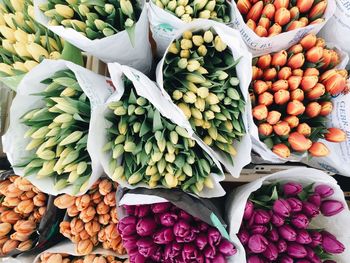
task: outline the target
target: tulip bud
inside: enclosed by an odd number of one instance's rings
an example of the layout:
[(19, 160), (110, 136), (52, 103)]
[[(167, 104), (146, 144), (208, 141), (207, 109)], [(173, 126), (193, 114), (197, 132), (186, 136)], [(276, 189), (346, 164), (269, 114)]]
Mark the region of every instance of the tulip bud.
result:
[(320, 83), (317, 83), (312, 89), (308, 91), (307, 96), (308, 99), (311, 100), (316, 100), (318, 99), (325, 94), (326, 90), (324, 85)]
[(284, 118), (284, 121), (286, 121), (290, 127), (290, 128), (294, 128), (298, 126), (299, 124), (299, 118), (295, 116), (288, 116)]
[(262, 69), (265, 69), (269, 67), (271, 63), (272, 59), (271, 55), (269, 54), (265, 55), (259, 57), (257, 62), (257, 66)]
[(344, 206), (342, 202), (335, 200), (326, 200), (322, 202), (320, 207), (321, 213), (325, 216), (333, 216), (339, 213), (344, 210)]
[(344, 77), (337, 73), (338, 74), (336, 74), (332, 76), (328, 79), (322, 82), (325, 86), (328, 93), (329, 92), (332, 96), (337, 95), (341, 93), (345, 90), (346, 86), (346, 81)]
[(254, 107), (252, 113), (253, 111), (253, 115), (255, 119), (260, 120), (266, 119), (268, 114), (268, 110), (266, 106), (264, 105), (259, 105)]
[(305, 36), (300, 40), (299, 44), (300, 43), (302, 45), (305, 50), (309, 50), (311, 48), (315, 46), (317, 39), (316, 35), (314, 34), (309, 34)]
[(262, 123), (261, 125), (260, 123), (258, 130), (260, 135), (264, 136), (268, 136), (272, 134), (273, 128), (270, 124), (266, 123)]
[(279, 23), (275, 23), (269, 28), (268, 33), (268, 37), (270, 37), (280, 34), (282, 32), (282, 28), (281, 25), (277, 24)]
[(292, 242), (288, 244), (287, 252), (290, 257), (295, 258), (304, 258), (307, 254), (307, 252), (303, 245), (297, 244), (299, 243)]
[(287, 122), (283, 121), (281, 121), (279, 122), (273, 126), (274, 131), (277, 135), (281, 136), (285, 136), (288, 135), (291, 129)]
[(267, 92), (263, 92), (265, 93), (260, 94), (258, 98), (258, 103), (263, 105), (268, 106), (272, 104), (273, 102), (274, 97), (271, 93)]
[(319, 210), (315, 205), (311, 203), (306, 201), (307, 202), (303, 202), (303, 211), (307, 217), (308, 216), (309, 218), (313, 218), (317, 216), (317, 214), (318, 216), (320, 212)]
[(303, 0), (297, 0), (296, 5), (299, 9), (301, 13), (305, 13), (309, 11), (312, 6), (314, 2), (314, 0), (307, 1)]
[(251, 19), (256, 22), (261, 16), (261, 15), (263, 8), (263, 1), (258, 1), (252, 6), (248, 13), (246, 17), (247, 21), (249, 19)]
[(0, 223), (0, 237), (3, 237), (7, 235), (11, 230), (12, 229), (12, 225), (9, 223)]
[(287, 32), (290, 31), (300, 28), (305, 27), (307, 24), (305, 22), (301, 21), (292, 21), (291, 23), (287, 25), (286, 30)]
[(279, 227), (283, 225), (284, 225), (285, 221), (284, 216), (281, 216), (277, 214), (272, 214), (271, 218), (271, 222), (275, 227)]
[(283, 26), (290, 22), (290, 11), (284, 7), (277, 9), (275, 13), (274, 20), (277, 23), (282, 26)]
[(277, 75), (277, 72), (275, 68), (269, 68), (265, 70), (264, 70), (263, 74), (263, 78), (265, 81), (269, 81), (274, 79)]
[(289, 0), (277, 0), (273, 2), (274, 5), (276, 9), (277, 10), (281, 8), (288, 8), (289, 4)]
[(308, 117), (313, 118), (317, 117), (319, 114), (321, 110), (321, 105), (317, 102), (313, 102), (309, 103), (306, 107), (305, 112)]
[(290, 99), (290, 95), (289, 91), (285, 90), (281, 89), (283, 90), (277, 90), (279, 91), (275, 92), (274, 96), (274, 100), (277, 105), (282, 105), (286, 104), (289, 100)]
[(266, 28), (260, 25), (259, 25), (255, 28), (254, 32), (260, 37), (266, 37), (268, 34)]
[(249, 238), (248, 245), (249, 249), (254, 253), (261, 253), (265, 251), (267, 247), (268, 243), (268, 242), (265, 237), (259, 234), (254, 234)]
[(325, 102), (320, 102), (321, 108), (320, 115), (322, 116), (326, 116), (330, 114), (332, 112), (333, 106), (332, 102), (328, 101), (323, 101)]
[(307, 228), (309, 224), (309, 220), (306, 215), (302, 214), (294, 214), (291, 219), (291, 224), (297, 228), (300, 229), (307, 229)]
[(295, 54), (288, 59), (288, 63), (287, 64), (290, 68), (294, 69), (298, 69), (302, 67), (304, 65), (305, 59), (304, 54), (302, 53), (298, 53), (296, 54)]
[(263, 71), (259, 68), (255, 66), (253, 66), (252, 69), (252, 79), (253, 81), (259, 79), (263, 76)]
[(290, 155), (290, 150), (287, 145), (280, 143), (282, 144), (277, 144), (273, 146), (272, 151), (279, 156), (283, 158), (288, 158)]
[(10, 239), (9, 239), (3, 244), (2, 249), (2, 254), (5, 255), (6, 255), (17, 248), (19, 244), (19, 241), (14, 240)]
[(292, 100), (296, 100), (302, 102), (304, 99), (304, 94), (303, 90), (299, 89), (294, 89), (296, 90), (291, 91), (290, 95), (290, 99)]
[(276, 8), (275, 7), (272, 3), (269, 3), (265, 5), (262, 11), (262, 16), (264, 16), (270, 20), (272, 20), (274, 17), (275, 12)]
[(302, 48), (301, 44), (296, 44), (294, 45), (288, 49), (288, 52), (293, 54), (297, 54), (303, 52), (303, 46)]
[(289, 76), (288, 83), (289, 89), (292, 91), (297, 89), (299, 86), (301, 82), (302, 78), (301, 76), (291, 76), (290, 78)]
[(272, 83), (272, 91), (276, 92), (280, 90), (287, 90), (288, 88), (288, 81), (286, 80), (281, 79), (279, 80), (275, 81), (277, 82)]
[(290, 205), (289, 204), (286, 200), (282, 199), (279, 199), (274, 202), (272, 210), (273, 210), (273, 212), (280, 216), (284, 217), (288, 217), (290, 215), (291, 209)]
[(256, 27), (256, 22), (251, 19), (249, 19), (246, 23), (246, 24), (251, 30), (255, 31)]
[(317, 63), (322, 58), (323, 54), (323, 48), (321, 47), (317, 47), (315, 46), (311, 48), (306, 52), (306, 57), (307, 61), (311, 62), (312, 63)]
[(315, 192), (315, 193), (319, 194), (321, 198), (326, 198), (332, 196), (334, 193), (334, 189), (331, 187), (325, 184), (321, 184), (321, 185), (316, 186), (314, 190)]
[(274, 54), (273, 53), (271, 65), (275, 66), (279, 66), (281, 67), (285, 65), (287, 61), (287, 57), (288, 55), (286, 51), (284, 50), (278, 52)]
[(266, 249), (263, 253), (264, 257), (268, 259), (268, 260), (272, 262), (276, 260), (278, 257), (279, 256), (278, 249), (275, 244), (271, 243), (269, 243), (266, 248)]
[(345, 249), (344, 245), (336, 239), (336, 237), (328, 232), (324, 231), (322, 231), (322, 245), (321, 245), (323, 249), (326, 253), (337, 254), (343, 253)]
[(297, 237), (297, 233), (296, 232), (293, 228), (288, 225), (284, 225), (279, 228), (278, 227), (278, 231), (280, 236), (287, 241), (295, 241)]
[(287, 113), (290, 115), (297, 116), (304, 113), (305, 109), (305, 107), (302, 102), (301, 102), (297, 100), (292, 100), (292, 101), (288, 103), (287, 108)]
[(262, 263), (265, 261), (258, 255), (250, 255), (247, 259), (247, 263)]
[(289, 135), (288, 140), (288, 141), (292, 149), (298, 152), (303, 152), (307, 150), (311, 147), (312, 143), (311, 141), (301, 134), (297, 132), (293, 132)]
[(270, 25), (270, 20), (266, 17), (264, 17), (262, 16), (259, 21), (258, 24), (258, 26), (260, 26), (264, 28), (265, 28), (264, 35), (265, 37), (267, 34), (267, 30), (269, 29)]
[(312, 240), (307, 230), (303, 229), (297, 232), (297, 237), (296, 242), (300, 244), (309, 244), (313, 241)]
[(250, 4), (249, 0), (238, 0), (236, 4), (238, 9), (240, 12), (240, 13), (244, 15), (248, 13), (251, 8), (251, 2)]
[(267, 122), (272, 125), (276, 124), (280, 119), (281, 115), (281, 113), (277, 111), (270, 111), (268, 114), (267, 118)]
[(283, 67), (283, 69), (282, 67), (278, 73), (278, 78), (281, 80), (287, 80), (292, 74), (291, 68), (287, 67)]
[(298, 194), (303, 190), (303, 186), (301, 184), (293, 182), (290, 182), (283, 185), (283, 191), (285, 195), (290, 196), (294, 196)]
[(250, 227), (250, 230), (251, 234), (259, 234), (263, 235), (267, 233), (268, 229), (266, 226), (262, 225), (254, 225)]
[(309, 19), (312, 21), (322, 17), (327, 7), (327, 1), (322, 1), (320, 2), (319, 2), (311, 8), (310, 12), (309, 13)]
[(311, 132), (311, 127), (306, 123), (303, 123), (299, 124), (297, 128), (297, 132), (305, 136), (306, 137), (310, 136)]

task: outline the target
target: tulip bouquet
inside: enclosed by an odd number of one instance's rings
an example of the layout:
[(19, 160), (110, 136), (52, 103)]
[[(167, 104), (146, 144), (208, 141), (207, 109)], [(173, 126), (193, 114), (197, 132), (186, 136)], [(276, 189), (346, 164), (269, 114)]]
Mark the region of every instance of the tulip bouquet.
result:
[(191, 215), (169, 202), (163, 202), (150, 205), (125, 205), (126, 216), (119, 221), (118, 228), (121, 234), (124, 246), (129, 254), (131, 263), (138, 262), (204, 262), (222, 263), (227, 262), (228, 258), (237, 252), (235, 246), (228, 240), (224, 238), (217, 228), (211, 226), (202, 220)]
[(100, 244), (102, 244), (103, 248), (112, 250), (121, 255), (126, 254), (121, 242), (121, 237), (117, 229), (118, 218), (115, 198), (117, 185), (108, 179), (100, 179), (92, 186), (86, 194), (76, 197), (65, 194), (57, 197), (54, 202), (55, 206), (61, 209), (66, 209), (67, 215), (66, 219), (60, 223), (60, 232), (66, 237), (76, 244), (76, 251), (78, 254), (85, 255), (89, 254)]
[(0, 219), (0, 257), (19, 254), (31, 250), (37, 246), (44, 242), (48, 242), (53, 233), (57, 230), (51, 227), (61, 219), (60, 215), (56, 213), (56, 209), (50, 208), (51, 204), (51, 200), (48, 195), (44, 194), (37, 188), (24, 178), (14, 175), (11, 172), (6, 174), (1, 174), (0, 189), (0, 193), (1, 203), (0, 208), (1, 212)]
[(112, 255), (103, 255), (91, 254), (84, 256), (72, 256), (68, 254), (60, 253), (43, 253), (40, 257), (39, 261), (36, 263), (121, 263), (126, 262), (125, 260), (121, 260), (116, 257)]
[(324, 184), (319, 184), (315, 188), (313, 184), (305, 186), (296, 182), (291, 182), (283, 183), (279, 182), (277, 183), (264, 185), (259, 189), (251, 194), (246, 204), (243, 217), (243, 221), (238, 236), (245, 248), (248, 262), (279, 262), (283, 263), (296, 262), (336, 262), (331, 260), (333, 255), (342, 253), (345, 249), (344, 245), (333, 235), (324, 229), (316, 229), (312, 227), (313, 221), (321, 214), (326, 217), (331, 217), (343, 211), (344, 207), (343, 203), (337, 200), (331, 198), (334, 192), (333, 188)]
[[(238, 78), (237, 67), (244, 67), (249, 56), (245, 58), (237, 57), (237, 53), (246, 55), (245, 51), (237, 44), (237, 50), (232, 51), (235, 47), (230, 43), (225, 42), (229, 39), (225, 32), (235, 34), (235, 30), (213, 23), (209, 23), (214, 26), (202, 31), (203, 26), (194, 23), (189, 26), (190, 30), (186, 30), (170, 44), (166, 54), (158, 67), (163, 72), (157, 72), (157, 82), (170, 96), (172, 100), (183, 112), (195, 132), (208, 146), (212, 147), (228, 160), (231, 166), (233, 162), (232, 158), (236, 155), (234, 144), (241, 141), (246, 132), (245, 121), (245, 93), (244, 89), (245, 83), (240, 83), (240, 78)], [(240, 41), (238, 34), (236, 41)], [(192, 30), (197, 25), (198, 29)]]
[(288, 158), (291, 153), (303, 153), (307, 151), (313, 156), (320, 157), (325, 156), (330, 152), (323, 142), (318, 142), (321, 137), (331, 142), (338, 143), (346, 140), (346, 133), (338, 128), (328, 128), (327, 121), (327, 116), (333, 110), (332, 97), (346, 92), (346, 86), (347, 70), (334, 69), (340, 62), (340, 57), (336, 51), (326, 46), (324, 40), (311, 34), (302, 38), (298, 44), (294, 45), (287, 50), (283, 50), (277, 53), (260, 56), (253, 61), (253, 77), (251, 85), (251, 95), (254, 121), (257, 126), (260, 140), (277, 155), (283, 158)]
[(39, 63), (43, 58), (58, 59), (61, 55), (63, 44), (59, 37), (45, 28), (34, 20), (34, 11), (31, 0), (8, 0), (0, 2), (0, 55), (0, 77), (5, 77), (23, 74), (29, 71)]

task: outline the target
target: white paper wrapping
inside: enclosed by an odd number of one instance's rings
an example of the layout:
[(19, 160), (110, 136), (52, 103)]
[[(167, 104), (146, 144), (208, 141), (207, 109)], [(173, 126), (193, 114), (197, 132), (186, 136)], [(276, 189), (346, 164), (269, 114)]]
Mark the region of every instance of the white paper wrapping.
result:
[[(95, 147), (95, 153), (97, 154), (106, 174), (107, 174), (111, 179), (114, 171), (111, 171), (109, 164), (111, 157), (110, 152), (102, 152), (102, 148), (107, 142), (107, 131), (106, 129), (110, 127), (110, 123), (104, 118), (105, 114), (109, 111), (108, 107), (108, 103), (112, 101), (119, 101), (124, 92), (124, 85), (121, 78), (124, 74), (128, 79), (132, 81), (135, 88), (136, 93), (150, 101), (153, 106), (158, 109), (161, 115), (169, 119), (174, 123), (188, 130), (191, 136), (212, 158), (220, 170), (221, 166), (217, 159), (211, 155), (210, 149), (205, 145), (194, 135), (189, 124), (181, 110), (165, 99), (156, 85), (156, 84), (140, 72), (127, 66), (123, 66), (117, 63), (110, 63), (108, 66), (111, 77), (116, 90), (103, 107), (94, 113), (91, 119), (91, 126), (95, 135), (92, 139), (92, 143)], [(205, 197), (216, 197), (225, 195), (225, 191), (221, 186), (219, 182), (225, 179), (222, 170), (220, 174), (212, 174), (210, 175), (214, 184), (214, 189), (205, 188), (200, 192), (200, 196)], [(149, 188), (148, 184), (142, 183), (132, 186), (122, 179), (117, 182), (123, 187), (131, 188), (144, 187)]]
[[(17, 94), (12, 104), (10, 112), (10, 125), (8, 131), (2, 138), (3, 142), (4, 150), (7, 154), (8, 160), (14, 168), (15, 175), (24, 176), (24, 169), (15, 166), (33, 155), (34, 151), (25, 151), (26, 145), (30, 142), (30, 138), (24, 138), (24, 134), (29, 128), (20, 121), (21, 116), (28, 111), (45, 105), (41, 96), (34, 96), (30, 94), (41, 92), (46, 88), (45, 84), (39, 83), (43, 80), (52, 76), (59, 70), (69, 69), (73, 71), (81, 88), (90, 100), (92, 114), (99, 109), (112, 92), (111, 86), (106, 82), (106, 78), (70, 62), (62, 60), (45, 60), (25, 76), (18, 87)], [(46, 177), (41, 179), (37, 179), (35, 174), (25, 177), (43, 192), (47, 194), (56, 195), (63, 193), (72, 194), (72, 186), (65, 187), (64, 189), (57, 191), (54, 187), (54, 179), (51, 177)], [(91, 158), (92, 172), (87, 189), (102, 175), (103, 171), (102, 167), (98, 160), (95, 148), (91, 140), (96, 135), (91, 135), (92, 126), (90, 122), (88, 140), (87, 145), (87, 149)], [(80, 192), (78, 195), (84, 194)]]
[[(247, 134), (243, 136), (240, 142), (235, 142), (234, 145), (238, 155), (232, 157), (232, 162), (225, 157), (220, 151), (215, 151), (210, 147), (211, 154), (219, 160), (225, 167), (228, 172), (234, 177), (239, 177), (241, 171), (244, 166), (250, 163), (251, 159), (250, 155), (252, 142), (249, 135), (248, 118), (251, 114), (251, 107), (249, 101), (248, 89), (251, 79), (252, 73), (252, 69), (251, 65), (252, 57), (248, 51), (238, 31), (228, 27), (223, 24), (209, 20), (199, 19), (187, 24), (177, 32), (171, 42), (180, 37), (184, 31), (188, 30), (192, 31), (201, 30), (207, 30), (212, 27), (216, 32), (232, 51), (235, 60), (242, 58), (236, 67), (237, 76), (240, 81), (240, 89), (246, 102), (245, 112), (243, 115), (243, 119), (246, 129)], [(165, 90), (163, 86), (163, 76), (162, 71), (167, 51), (166, 51), (162, 59), (159, 63), (156, 70), (156, 75), (157, 83), (165, 98), (167, 99), (176, 107), (168, 93)]]
[(152, 64), (152, 56), (151, 47), (149, 41), (149, 30), (147, 12), (147, 5), (142, 1), (142, 12), (135, 26), (135, 42), (133, 47), (126, 29), (114, 35), (100, 39), (91, 40), (72, 28), (66, 28), (62, 26), (48, 26), (49, 19), (43, 14), (39, 8), (39, 5), (48, 1), (46, 0), (34, 0), (35, 19), (62, 38), (69, 42), (80, 49), (98, 58), (106, 63), (113, 62), (117, 62), (129, 65), (138, 69), (146, 73), (150, 71)]
[[(277, 181), (284, 182), (297, 182), (301, 183), (305, 186), (315, 182), (315, 186), (322, 184), (326, 184), (334, 189), (334, 194), (328, 199), (334, 199), (343, 202), (345, 209), (340, 213), (331, 217), (325, 217), (321, 215), (314, 219), (311, 224), (312, 228), (322, 228), (336, 236), (338, 240), (344, 244), (346, 248), (343, 253), (334, 257), (337, 262), (349, 262), (347, 260), (350, 256), (350, 230), (344, 226), (350, 222), (350, 212), (346, 203), (343, 192), (335, 179), (323, 172), (315, 169), (307, 168), (295, 168), (289, 170), (278, 172), (259, 179), (236, 189), (229, 197), (226, 204), (226, 220), (229, 225), (229, 230), (230, 236), (235, 236), (239, 231), (243, 216), (246, 203), (251, 193), (259, 189), (264, 184), (273, 183)], [(245, 262), (245, 251), (243, 250), (239, 252), (242, 254), (242, 258), (239, 262)]]
[(323, 18), (326, 20), (322, 23), (314, 25), (309, 25), (303, 28), (297, 29), (287, 32), (282, 33), (278, 35), (271, 37), (260, 37), (253, 32), (246, 24), (236, 5), (235, 1), (231, 2), (232, 6), (231, 10), (232, 14), (232, 26), (238, 30), (241, 34), (249, 49), (252, 53), (254, 57), (288, 48), (289, 47), (295, 44), (308, 33), (313, 33), (317, 34), (332, 16), (334, 14), (336, 7), (335, 0), (329, 0), (328, 5), (326, 9)]

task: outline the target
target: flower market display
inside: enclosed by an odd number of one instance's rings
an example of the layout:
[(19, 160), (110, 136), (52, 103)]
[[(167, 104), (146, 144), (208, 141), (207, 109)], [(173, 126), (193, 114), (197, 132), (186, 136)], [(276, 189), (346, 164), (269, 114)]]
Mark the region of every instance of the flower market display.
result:
[(91, 254), (84, 256), (72, 256), (67, 254), (61, 253), (45, 253), (40, 256), (40, 261), (39, 259), (38, 263), (88, 263), (121, 263), (126, 262), (125, 260), (121, 260), (114, 256), (110, 255), (99, 255)]
[(286, 183), (279, 183), (262, 186), (258, 191), (252, 193), (245, 207), (242, 224), (238, 236), (245, 248), (247, 255), (247, 262), (281, 262), (285, 263), (294, 262), (336, 262), (331, 260), (335, 254), (339, 254), (344, 252), (345, 246), (332, 234), (325, 229), (314, 229), (312, 226), (314, 219), (322, 215), (326, 217), (331, 217), (343, 211), (344, 207), (343, 203), (332, 198), (334, 191), (330, 186), (321, 184), (316, 186), (313, 190), (313, 184), (303, 187), (302, 183), (288, 182)]
[(236, 253), (236, 249), (233, 244), (222, 236), (219, 230), (196, 218), (169, 202), (151, 204), (149, 205), (124, 206), (127, 216), (121, 219), (118, 225), (119, 232), (121, 233), (123, 244), (129, 254), (131, 263), (138, 262), (205, 262), (222, 263), (227, 262), (228, 258)]
[(126, 254), (121, 242), (121, 237), (117, 229), (118, 219), (116, 204), (116, 184), (107, 179), (101, 179), (96, 182), (89, 190), (86, 194), (77, 197), (66, 194), (57, 197), (54, 202), (55, 206), (61, 209), (66, 209), (67, 214), (65, 220), (61, 222), (59, 227), (62, 235), (71, 240), (76, 246), (76, 253), (83, 255), (90, 254), (100, 243), (104, 249), (112, 250), (120, 255)]
[(308, 34), (298, 44), (294, 45), (287, 50), (282, 50), (276, 53), (263, 55), (255, 59), (251, 87), (251, 94), (254, 122), (258, 127), (259, 137), (273, 152), (283, 158), (288, 158), (293, 153), (302, 153), (308, 151), (312, 156), (319, 157), (328, 155), (328, 149), (322, 142), (318, 142), (319, 138), (324, 138), (328, 141), (338, 143), (345, 141), (347, 136), (345, 132), (335, 127), (327, 128), (327, 117), (333, 109), (332, 96), (337, 96), (347, 92), (346, 80), (348, 76), (347, 70), (334, 68), (340, 63), (340, 58), (336, 50), (327, 47), (324, 39), (318, 38), (312, 34)]

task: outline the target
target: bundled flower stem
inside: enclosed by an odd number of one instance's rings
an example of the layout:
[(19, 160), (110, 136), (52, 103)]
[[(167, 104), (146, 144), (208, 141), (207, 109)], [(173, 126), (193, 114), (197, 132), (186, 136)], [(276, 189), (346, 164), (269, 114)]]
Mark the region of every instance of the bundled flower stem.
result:
[(61, 209), (67, 209), (67, 213), (69, 220), (61, 222), (60, 227), (60, 232), (66, 237), (76, 244), (76, 252), (83, 255), (89, 254), (101, 243), (104, 249), (110, 249), (121, 255), (126, 254), (121, 242), (121, 237), (117, 229), (118, 217), (116, 207), (116, 191), (117, 185), (108, 179), (103, 179), (97, 181), (89, 190), (86, 194), (78, 197), (71, 196), (67, 194), (62, 195), (56, 198), (54, 202), (55, 206)]
[(0, 219), (0, 256), (5, 256), (12, 253), (16, 250), (20, 252), (24, 252), (30, 250), (35, 244), (37, 236), (36, 233), (43, 215), (46, 213), (48, 196), (40, 191), (28, 181), (24, 178), (15, 175), (11, 175), (7, 179), (0, 181), (0, 193), (1, 203), (0, 208), (1, 212)]
[(193, 129), (204, 141), (207, 145), (216, 147), (228, 155), (235, 155), (236, 152), (232, 144), (243, 136), (245, 132), (245, 127), (242, 116), (245, 106), (245, 102), (240, 90), (235, 68), (239, 61), (234, 59), (231, 51), (218, 35), (211, 29), (204, 31), (199, 31), (195, 32), (185, 31), (180, 39), (175, 40), (170, 46), (166, 55), (163, 70), (164, 88), (171, 96), (173, 100), (189, 120)]
[(315, 24), (318, 24), (324, 22), (323, 16), (327, 7), (327, 0), (313, 1), (315, 0), (298, 0), (294, 1), (286, 0), (276, 0), (272, 2), (268, 1), (237, 0), (236, 3), (237, 7), (248, 27), (261, 37), (271, 37), (279, 34), (285, 32)]
[(186, 22), (190, 22), (196, 18), (211, 19), (220, 22), (228, 23), (230, 20), (229, 14), (230, 10), (229, 4), (224, 0), (183, 0), (179, 1), (173, 0), (153, 0), (154, 3), (159, 7), (173, 14), (182, 20)]
[(46, 252), (41, 255), (38, 263), (119, 263), (128, 262), (127, 260), (123, 260), (119, 259), (115, 256), (111, 255), (105, 255), (91, 254), (84, 256), (73, 256), (68, 254), (60, 253), (52, 253)]
[(157, 203), (150, 205), (124, 206), (127, 216), (120, 220), (118, 227), (122, 237), (124, 246), (128, 252), (131, 263), (138, 262), (161, 262), (165, 263), (176, 262), (198, 262), (219, 263), (227, 262), (227, 258), (235, 254), (237, 251), (235, 247), (229, 240), (225, 239), (217, 229), (196, 218), (169, 202)]
[(63, 47), (61, 39), (34, 20), (34, 11), (31, 0), (3, 0), (0, 4), (0, 75), (6, 77), (25, 73), (29, 71), (39, 63), (44, 58), (57, 59), (60, 57)]
[(31, 110), (22, 116), (21, 120), (29, 128), (24, 136), (32, 139), (24, 150), (33, 151), (33, 157), (23, 164), (17, 165), (25, 167), (25, 175), (36, 174), (38, 179), (50, 176), (55, 178), (55, 188), (58, 190), (65, 188), (69, 184), (75, 186), (73, 192), (85, 191), (91, 172), (91, 161), (87, 150), (87, 143), (90, 115), (90, 102), (86, 95), (82, 90), (74, 74), (71, 70), (61, 70), (41, 83), (48, 85), (44, 91), (33, 95), (41, 96), (46, 105), (42, 107)]
[(332, 259), (333, 255), (342, 253), (345, 249), (344, 245), (338, 241), (336, 237), (324, 229), (316, 229), (312, 228), (312, 221), (322, 213), (323, 216), (330, 217), (336, 215), (345, 209), (342, 202), (330, 198), (335, 191), (327, 185), (319, 185), (315, 187), (313, 184), (303, 187), (301, 183), (289, 182), (264, 185), (250, 196), (244, 211), (243, 220), (238, 236), (246, 250), (247, 256), (247, 262), (251, 263), (262, 262), (278, 262), (282, 263), (303, 262), (335, 262), (328, 259)]
[[(108, 106), (111, 111), (106, 117), (112, 125), (108, 130), (108, 141), (103, 150), (111, 152), (111, 160), (110, 164), (114, 180), (126, 180), (130, 185), (135, 185), (141, 182), (148, 184), (151, 188), (161, 185), (168, 188), (180, 187), (184, 190), (188, 190), (197, 193), (202, 191), (203, 187), (213, 188), (213, 183), (209, 176), (213, 172), (220, 172), (213, 161), (208, 155), (189, 135), (185, 129), (172, 123), (161, 115), (159, 111), (147, 100), (143, 97), (138, 96), (134, 91), (133, 85), (129, 80), (124, 78), (125, 90), (121, 100), (116, 102), (111, 102)], [(122, 163), (118, 164), (118, 157), (122, 157)]]
[(44, 15), (50, 19), (49, 25), (53, 26), (60, 25), (73, 29), (80, 32), (88, 38), (92, 40), (110, 36), (124, 30), (127, 30), (129, 34), (132, 32), (141, 13), (141, 9), (137, 0), (132, 0), (105, 1), (101, 0), (94, 1), (84, 0), (60, 1), (48, 0), (47, 2), (40, 5), (40, 9), (44, 12)]
[(340, 60), (338, 53), (325, 45), (324, 39), (318, 38), (312, 34), (308, 34), (299, 43), (285, 50), (272, 54), (263, 55), (253, 60), (253, 80), (251, 84), (251, 94), (254, 120), (258, 127), (260, 139), (275, 153), (284, 158), (290, 157), (291, 148), (294, 152), (301, 153), (308, 151), (313, 156), (319, 157), (326, 156), (329, 152), (328, 148), (317, 139), (324, 138), (329, 141), (338, 143), (346, 140), (345, 132), (337, 128), (327, 128), (327, 115), (331, 113), (333, 106), (331, 101), (332, 97), (346, 92), (346, 79), (348, 75), (346, 70), (334, 69)]

